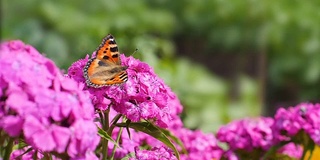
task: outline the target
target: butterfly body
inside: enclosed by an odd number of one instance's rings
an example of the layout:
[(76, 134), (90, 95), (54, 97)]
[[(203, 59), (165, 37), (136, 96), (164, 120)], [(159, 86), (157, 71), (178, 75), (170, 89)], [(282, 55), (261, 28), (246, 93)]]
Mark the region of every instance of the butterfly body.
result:
[(112, 35), (110, 34), (105, 37), (100, 45), (96, 51), (96, 57), (94, 58), (89, 59), (85, 66), (83, 70), (87, 85), (93, 87), (97, 88), (105, 86), (116, 85), (122, 84), (128, 80), (127, 71), (126, 73), (127, 66), (123, 66), (121, 65), (120, 54), (119, 54), (117, 45)]

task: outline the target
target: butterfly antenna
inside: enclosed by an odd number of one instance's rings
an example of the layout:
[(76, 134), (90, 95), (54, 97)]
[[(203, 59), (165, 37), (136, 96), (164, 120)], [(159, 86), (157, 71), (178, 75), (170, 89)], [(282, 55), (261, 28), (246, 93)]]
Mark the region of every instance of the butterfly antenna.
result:
[(129, 56), (133, 56), (138, 50), (136, 47), (135, 51)]

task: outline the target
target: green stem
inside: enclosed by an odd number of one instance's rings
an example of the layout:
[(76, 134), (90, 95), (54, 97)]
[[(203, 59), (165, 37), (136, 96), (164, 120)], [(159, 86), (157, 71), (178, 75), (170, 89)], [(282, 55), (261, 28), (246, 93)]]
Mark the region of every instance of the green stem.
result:
[(122, 115), (123, 114), (118, 114), (113, 118), (112, 123), (108, 130), (107, 131), (108, 135), (110, 135), (111, 137), (112, 133), (112, 132), (116, 125), (115, 125), (121, 117)]
[[(118, 145), (122, 134), (123, 128), (124, 127), (120, 127), (119, 133), (118, 133), (116, 141)], [(111, 160), (113, 160), (116, 150), (117, 146), (115, 144), (112, 151), (112, 155), (110, 159)]]
[(275, 145), (272, 147), (263, 155), (262, 160), (267, 160), (270, 156), (275, 155), (276, 151), (280, 148), (289, 143), (289, 141), (285, 141), (287, 142), (280, 142), (279, 144)]
[[(108, 109), (104, 112), (103, 117), (101, 114), (100, 117), (101, 115), (103, 119), (101, 120), (102, 122), (102, 128), (104, 131), (108, 131), (109, 127), (109, 117), (110, 107), (108, 107)], [(105, 160), (107, 159), (108, 155), (108, 140), (104, 139), (102, 139), (102, 155), (103, 155), (102, 159)]]
[[(301, 139), (303, 146), (303, 152), (302, 159), (306, 159), (310, 160), (312, 159), (312, 155), (315, 148), (315, 144), (311, 138), (305, 133), (302, 133), (302, 141)], [(306, 155), (309, 150), (310, 152), (310, 153), (307, 159)]]
[(9, 160), (12, 150), (13, 146), (14, 140), (13, 138), (9, 138), (8, 144), (7, 144), (4, 157), (3, 156), (3, 160)]
[(38, 152), (36, 149), (32, 156), (33, 160), (37, 160), (37, 156)]
[(101, 110), (100, 112), (99, 110), (99, 114), (101, 126), (102, 126), (106, 125), (104, 123), (104, 117)]
[[(8, 136), (7, 137), (5, 133), (1, 128), (0, 131), (0, 146), (4, 146), (5, 142), (5, 141)], [(2, 153), (2, 149), (4, 148), (1, 148), (0, 153)]]
[[(304, 146), (302, 158), (300, 159), (304, 159), (311, 160), (312, 158), (313, 153), (315, 145), (314, 143), (310, 143), (312, 144), (308, 144)], [(308, 157), (309, 158), (306, 158), (306, 154), (309, 150), (310, 152), (310, 153)]]

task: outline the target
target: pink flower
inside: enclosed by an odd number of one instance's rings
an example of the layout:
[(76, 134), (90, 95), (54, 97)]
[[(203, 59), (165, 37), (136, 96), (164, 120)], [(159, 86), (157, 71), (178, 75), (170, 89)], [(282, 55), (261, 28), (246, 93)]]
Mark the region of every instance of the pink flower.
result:
[[(32, 149), (32, 147), (28, 146), (30, 147), (26, 147), (22, 149), (16, 150), (13, 151), (10, 156), (10, 160), (23, 160), (40, 159), (45, 159), (42, 151)], [(52, 154), (50, 158), (53, 160), (61, 160), (61, 158), (57, 158), (57, 157), (53, 155)], [(26, 152), (27, 151), (29, 152)]]
[(213, 134), (206, 134), (199, 130), (195, 131), (190, 130), (185, 128), (183, 128), (174, 132), (177, 137), (182, 141), (188, 153), (188, 155), (181, 155), (181, 159), (184, 160), (184, 159), (189, 160), (196, 160), (200, 159), (205, 160), (220, 159), (223, 153), (223, 150), (218, 146), (218, 142), (216, 138), (215, 138)]
[(90, 151), (91, 152), (93, 152), (98, 144), (100, 139), (95, 137), (97, 137), (97, 128), (95, 124), (90, 121), (82, 120), (78, 120), (70, 127), (72, 132), (72, 134), (67, 153), (73, 158), (81, 158), (86, 157), (86, 153)]
[[(31, 149), (31, 147), (25, 147), (24, 149), (16, 150), (12, 152), (10, 156), (10, 160), (18, 160), (16, 159), (23, 160), (27, 160), (34, 159), (35, 156), (37, 158), (35, 159), (40, 159), (44, 158), (44, 155), (40, 152), (35, 152), (37, 151), (32, 149), (32, 150), (28, 152), (25, 152), (29, 149)], [(57, 160), (57, 158), (54, 157), (52, 158)]]
[(220, 128), (217, 133), (217, 139), (222, 142), (226, 142), (229, 146), (232, 151), (236, 150), (243, 149), (247, 151), (251, 151), (254, 149), (261, 149), (265, 151), (269, 149), (273, 144), (273, 136), (272, 132), (271, 127), (273, 124), (273, 119), (269, 118), (261, 117), (262, 118), (252, 119), (245, 119), (232, 122), (225, 126), (220, 127)]
[(13, 137), (17, 137), (21, 132), (22, 130), (23, 118), (19, 116), (9, 115), (2, 117), (0, 121), (0, 127), (2, 127), (9, 135)]
[[(169, 87), (164, 84), (163, 80), (156, 76), (152, 68), (145, 63), (139, 61), (131, 57), (128, 58), (121, 54), (122, 65), (128, 66), (127, 73), (128, 71), (129, 80), (121, 86), (112, 86), (97, 88), (85, 87), (91, 94), (92, 101), (96, 109), (103, 110), (107, 109), (109, 106), (113, 107), (116, 111), (125, 115), (129, 119), (135, 122), (139, 121), (143, 119), (155, 120), (156, 124), (162, 127), (167, 127), (172, 118), (171, 116), (179, 113), (182, 111), (182, 107), (175, 94), (171, 91)], [(84, 59), (76, 62), (68, 69), (68, 76), (83, 84), (85, 83), (82, 72), (88, 57)]]
[[(31, 144), (34, 147), (43, 151), (52, 151), (57, 147), (56, 144), (56, 143), (53, 137), (53, 129), (57, 126), (55, 125), (51, 126), (51, 125), (46, 119), (42, 119), (45, 121), (42, 121), (32, 116), (27, 116), (25, 121), (24, 124), (24, 135), (26, 139), (27, 143)], [(70, 135), (69, 133), (68, 138)]]
[[(131, 137), (129, 137), (128, 132), (124, 129), (121, 135), (121, 142), (119, 145), (120, 147), (116, 149), (115, 158), (117, 158), (119, 159), (123, 158), (127, 155), (134, 152), (136, 147), (141, 145), (141, 141), (140, 140), (141, 134), (140, 134), (132, 129), (128, 129), (130, 130)], [(115, 140), (119, 133), (119, 128), (115, 128), (112, 134), (112, 138)], [(109, 149), (109, 155), (113, 154), (112, 153), (112, 150), (114, 146), (114, 144), (110, 142), (108, 147)]]
[[(58, 67), (50, 60), (41, 55), (39, 52), (32, 47), (18, 40), (14, 41), (5, 42), (0, 45), (0, 64), (1, 68), (0, 73), (0, 113), (1, 117), (0, 122), (0, 128), (7, 132), (9, 136), (14, 137), (22, 136), (31, 147), (39, 151), (63, 153), (72, 148), (80, 147), (68, 155), (72, 158), (77, 158), (77, 156), (85, 157), (86, 154), (93, 151), (97, 145), (100, 137), (96, 134), (97, 130), (94, 120), (94, 109), (89, 98), (89, 94), (83, 91), (83, 87), (73, 80), (62, 75)], [(78, 126), (81, 121), (87, 128), (82, 128)], [(78, 135), (82, 136), (79, 141)], [(77, 143), (73, 144), (76, 139)]]
[(286, 141), (290, 140), (290, 137), (292, 137), (298, 133), (302, 128), (301, 123), (300, 125), (299, 121), (305, 121), (298, 115), (300, 114), (298, 110), (298, 108), (290, 108), (287, 110), (283, 108), (279, 108), (276, 113), (274, 119), (275, 117), (275, 122), (273, 126), (274, 134), (275, 139), (279, 141)]
[[(199, 130), (194, 131), (186, 128), (184, 127), (182, 122), (179, 116), (175, 115), (171, 121), (171, 122), (168, 127), (168, 130), (176, 137), (182, 142), (187, 152), (187, 154), (180, 154), (181, 160), (199, 160), (197, 159), (205, 160), (220, 159), (224, 153), (223, 149), (219, 147), (218, 142), (214, 135), (212, 134), (206, 134)], [(144, 134), (139, 134), (139, 137), (142, 144), (146, 144), (149, 146), (153, 147), (157, 147), (163, 145), (163, 143), (156, 139), (148, 135)], [(175, 144), (176, 147), (180, 152), (182, 148), (177, 144)], [(135, 135), (134, 138), (136, 137)]]
[(308, 134), (311, 139), (317, 144), (320, 145), (320, 104), (304, 103), (302, 103), (294, 107), (291, 107), (287, 109), (281, 108), (276, 112), (275, 117), (275, 122), (273, 126), (274, 134), (275, 139), (279, 142), (280, 141), (288, 141), (295, 137), (299, 131), (303, 131), (304, 133)]
[(290, 157), (298, 159), (302, 158), (303, 150), (304, 149), (300, 146), (293, 143), (288, 143), (290, 144), (287, 144), (279, 149), (277, 152), (281, 154), (286, 155)]
[(223, 159), (230, 160), (240, 160), (240, 158), (231, 150), (227, 150), (223, 155)]
[(135, 149), (135, 158), (130, 158), (130, 160), (175, 160), (177, 159), (171, 150), (165, 147), (161, 146), (162, 147), (155, 147), (150, 150), (140, 150), (137, 146)]

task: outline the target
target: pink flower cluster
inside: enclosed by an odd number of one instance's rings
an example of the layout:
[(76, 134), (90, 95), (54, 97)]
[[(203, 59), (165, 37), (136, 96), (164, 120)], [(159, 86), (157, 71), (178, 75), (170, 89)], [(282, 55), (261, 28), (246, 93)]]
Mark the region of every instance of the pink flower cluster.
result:
[(285, 145), (278, 150), (277, 153), (279, 153), (283, 155), (286, 155), (293, 158), (297, 159), (301, 158), (303, 153), (303, 149), (302, 146), (296, 144), (292, 142), (290, 143)]
[[(213, 158), (220, 159), (220, 158), (224, 152), (223, 149), (218, 146), (218, 142), (213, 134), (206, 134), (199, 130), (193, 131), (184, 127), (182, 122), (178, 115), (172, 117), (173, 118), (167, 129), (183, 143), (186, 150), (188, 154), (181, 154), (180, 157), (181, 160), (196, 160), (200, 159), (207, 160), (212, 160)], [(153, 159), (158, 160), (160, 155), (160, 159), (166, 159), (165, 157), (171, 157), (167, 159), (174, 159), (173, 155), (173, 151), (163, 144), (163, 143), (147, 134), (141, 132), (137, 132), (130, 128), (131, 139), (125, 130), (121, 135), (121, 141), (120, 148), (117, 149), (114, 157), (120, 159), (131, 153), (136, 153), (135, 158), (144, 160), (147, 156), (147, 159)], [(112, 137), (115, 139), (120, 129), (116, 128), (112, 134)], [(150, 150), (141, 150), (137, 147), (148, 148), (153, 148)], [(115, 113), (112, 109), (110, 112), (111, 117), (115, 116)], [(109, 143), (109, 150), (111, 151), (114, 145)], [(175, 145), (179, 151), (183, 149), (177, 144)], [(162, 155), (158, 153), (164, 153)], [(131, 159), (134, 160), (134, 158)]]
[[(213, 158), (220, 158), (223, 152), (223, 150), (219, 147), (213, 134), (205, 134), (200, 131), (194, 131), (184, 128), (181, 120), (178, 115), (182, 111), (182, 107), (176, 95), (171, 90), (154, 72), (152, 68), (145, 63), (131, 57), (128, 58), (121, 54), (122, 65), (129, 66), (127, 70), (129, 78), (127, 82), (120, 86), (113, 86), (98, 88), (86, 88), (91, 94), (91, 98), (96, 109), (104, 110), (110, 105), (118, 112), (123, 114), (131, 120), (136, 122), (142, 119), (150, 119), (154, 120), (158, 126), (167, 128), (173, 132), (184, 143), (189, 154), (188, 156), (182, 156), (181, 159), (199, 159), (209, 160)], [(134, 151), (138, 159), (143, 159), (147, 157), (150, 159), (158, 159), (154, 157), (162, 156), (158, 152), (167, 152), (169, 158), (172, 151), (163, 146), (161, 142), (145, 134), (131, 130), (132, 139), (130, 139), (126, 133), (123, 133), (121, 137), (122, 139), (121, 148), (117, 149), (115, 157), (120, 158)], [(87, 57), (72, 64), (68, 71), (68, 76), (82, 84), (85, 83), (82, 72), (84, 66), (88, 59), (88, 55)], [(139, 150), (132, 148), (146, 143), (154, 149), (150, 151)], [(112, 136), (115, 137), (118, 132), (117, 128)], [(111, 143), (109, 150), (111, 150), (113, 146)], [(111, 115), (115, 115), (111, 109)], [(163, 156), (167, 154), (162, 154)]]
[(140, 150), (137, 146), (135, 149), (135, 158), (129, 158), (129, 160), (177, 160), (176, 156), (175, 156), (171, 150), (165, 147), (153, 147), (152, 149), (148, 150)]
[[(145, 63), (131, 57), (128, 58), (121, 54), (122, 65), (129, 67), (127, 69), (129, 80), (121, 86), (111, 86), (99, 88), (93, 88), (89, 87), (85, 88), (91, 93), (91, 98), (96, 109), (103, 110), (107, 109), (110, 106), (118, 112), (124, 115), (133, 122), (137, 122), (142, 119), (155, 120), (156, 124), (162, 127), (166, 128), (172, 119), (171, 115), (176, 115), (182, 111), (182, 107), (176, 96), (171, 90), (154, 72), (152, 68)], [(68, 76), (80, 83), (84, 84), (85, 80), (83, 77), (83, 69), (88, 59), (88, 55), (87, 57), (72, 64), (68, 71)]]
[(273, 127), (274, 133), (274, 137), (275, 137), (277, 141), (288, 141), (290, 140), (297, 135), (299, 131), (303, 131), (304, 133), (308, 134), (311, 139), (318, 145), (320, 145), (320, 118), (319, 120), (320, 114), (320, 104), (302, 103), (294, 107), (291, 107), (287, 109), (282, 108), (278, 109), (275, 115), (275, 122)]
[(83, 92), (81, 87), (73, 80), (63, 76), (52, 61), (44, 57), (30, 45), (25, 45), (22, 41), (13, 41), (5, 42), (0, 45), (0, 64), (1, 68), (0, 73), (0, 129), (5, 131), (9, 136), (14, 137), (23, 136), (26, 142), (34, 149), (44, 152), (48, 152), (67, 153), (71, 159), (85, 157), (94, 151), (99, 141), (96, 125), (93, 121), (94, 115), (94, 110), (87, 93)]
[[(30, 152), (24, 153), (28, 150), (33, 148), (29, 147), (25, 147), (25, 148), (18, 150), (13, 151), (11, 155), (10, 159), (14, 159), (27, 160), (33, 159), (33, 157), (36, 157), (36, 159), (40, 159), (44, 158), (44, 155), (40, 152), (36, 152), (36, 150), (31, 150)], [(20, 155), (25, 154), (22, 156)], [(56, 157), (53, 158), (56, 159)]]
[(200, 159), (205, 160), (220, 159), (224, 152), (219, 146), (217, 140), (213, 134), (206, 134), (199, 130), (194, 131), (184, 128), (183, 128), (179, 131), (174, 132), (177, 136), (183, 143), (188, 153), (187, 155), (181, 155), (181, 159), (184, 160), (196, 160)]
[(244, 119), (232, 122), (225, 126), (222, 126), (217, 133), (217, 139), (222, 142), (226, 142), (229, 147), (229, 151), (224, 156), (231, 155), (235, 157), (234, 153), (241, 154), (245, 152), (251, 154), (255, 151), (257, 151), (262, 155), (272, 147), (281, 143), (285, 145), (278, 150), (278, 153), (286, 154), (291, 157), (301, 158), (302, 154), (302, 147), (298, 145), (310, 145), (308, 144), (303, 144), (304, 141), (300, 141), (305, 137), (303, 134), (307, 135), (315, 144), (320, 145), (320, 104), (302, 103), (294, 107), (289, 107), (288, 109), (280, 108), (277, 111), (274, 118), (269, 118), (261, 117), (257, 119)]
[[(67, 77), (63, 76), (58, 68), (49, 60), (40, 55), (35, 49), (18, 41), (11, 41), (1, 45), (1, 65), (5, 70), (0, 71), (1, 99), (1, 116), (0, 127), (12, 137), (23, 136), (27, 142), (33, 149), (19, 158), (25, 159), (35, 156), (42, 159), (45, 153), (66, 153), (73, 159), (81, 158), (86, 159), (96, 159), (94, 151), (99, 141), (96, 127), (93, 121), (94, 117), (94, 109), (104, 110), (110, 106), (133, 121), (139, 121), (144, 118), (154, 120), (160, 127), (167, 127), (174, 131), (182, 140), (193, 159), (200, 155), (205, 159), (210, 159), (214, 157), (221, 157), (222, 149), (217, 145), (216, 140), (212, 134), (204, 134), (199, 131), (194, 131), (184, 128), (181, 120), (178, 115), (182, 111), (182, 107), (177, 97), (152, 70), (148, 65), (133, 58), (128, 58), (120, 55), (124, 65), (128, 66), (129, 81), (123, 85), (100, 88), (89, 88), (85, 85), (82, 70), (88, 58), (76, 62), (69, 68)], [(172, 151), (157, 140), (140, 132), (136, 132), (130, 129), (133, 138), (122, 132), (120, 146), (117, 150), (115, 157), (121, 158), (130, 153), (135, 152), (137, 160), (145, 157), (159, 159), (165, 158), (176, 159)], [(18, 157), (29, 148), (13, 151), (11, 158)], [(137, 149), (145, 142), (154, 149), (149, 151)], [(116, 137), (119, 132), (119, 128), (115, 128), (112, 137)], [(112, 143), (109, 143), (109, 155), (113, 147)], [(188, 155), (181, 159), (190, 159)], [(111, 118), (117, 114), (112, 113)], [(208, 152), (204, 156), (202, 152)], [(58, 160), (59, 157), (52, 157)], [(25, 74), (29, 76), (19, 76)]]
[[(249, 156), (253, 156), (257, 152), (260, 159), (271, 147), (283, 142), (287, 144), (276, 152), (300, 159), (302, 155), (302, 147), (292, 142), (297, 134), (302, 132), (309, 136), (316, 144), (320, 145), (320, 104), (303, 103), (287, 109), (280, 108), (274, 118), (261, 117), (254, 119), (245, 119), (232, 122), (220, 128), (216, 135), (204, 133), (199, 130), (192, 130), (185, 128), (179, 115), (182, 111), (182, 107), (177, 97), (171, 90), (154, 72), (150, 66), (132, 57), (121, 55), (122, 65), (128, 66), (128, 81), (122, 85), (98, 88), (86, 87), (83, 70), (89, 56), (74, 63), (68, 70), (68, 75), (63, 76), (53, 62), (43, 56), (32, 47), (19, 41), (11, 41), (0, 44), (0, 131), (5, 133), (12, 138), (22, 137), (29, 146), (11, 153), (11, 159), (20, 158), (18, 159), (43, 158), (50, 153), (54, 155), (51, 159), (64, 159), (67, 154), (67, 159), (98, 159), (95, 155), (101, 156), (96, 148), (100, 140), (97, 131), (96, 123), (100, 126), (99, 122), (94, 122), (95, 115), (94, 109), (103, 111), (110, 109), (107, 117), (111, 119), (120, 113), (132, 121), (137, 122), (147, 120), (154, 122), (159, 126), (167, 129), (182, 142), (183, 146), (174, 143), (181, 153), (186, 150), (188, 154), (180, 154), (181, 160), (198, 160), (227, 159), (234, 160), (241, 159), (244, 152)], [(168, 159), (173, 160), (177, 159), (172, 150), (167, 147), (161, 142), (147, 134), (130, 129), (131, 138), (126, 131), (121, 132), (116, 126), (111, 134), (112, 139), (120, 138), (119, 146), (114, 153), (114, 157), (119, 159), (135, 153), (131, 160), (152, 160)], [(108, 155), (113, 154), (113, 143), (108, 143), (107, 149)], [(229, 148), (225, 151), (219, 146), (219, 142), (225, 142)], [(32, 150), (25, 154), (21, 157), (26, 150)], [(141, 148), (151, 148), (149, 151)]]
[(225, 126), (220, 127), (219, 131), (217, 133), (217, 139), (228, 144), (231, 150), (244, 149), (250, 151), (251, 151), (258, 148), (264, 150), (268, 150), (272, 144), (273, 138), (272, 130), (271, 127), (273, 124), (273, 119), (271, 118), (267, 118), (261, 117), (263, 118), (251, 119), (244, 119), (236, 121), (234, 121)]
[[(237, 155), (234, 151), (241, 150), (251, 151), (256, 150), (266, 152), (271, 146), (275, 144), (273, 128), (275, 123), (273, 118), (246, 119), (233, 122), (226, 126), (221, 127), (217, 134), (218, 141), (225, 142), (230, 146), (229, 151), (224, 151), (219, 147), (218, 143), (213, 134), (205, 134), (200, 131), (193, 131), (183, 127), (181, 120), (178, 116), (182, 109), (179, 101), (174, 94), (153, 71), (148, 65), (131, 57), (128, 58), (121, 54), (122, 65), (128, 66), (129, 81), (120, 86), (103, 87), (98, 89), (94, 88), (85, 88), (91, 93), (91, 97), (96, 109), (104, 110), (110, 106), (118, 112), (122, 113), (131, 120), (136, 122), (142, 119), (153, 119), (159, 126), (168, 128), (174, 135), (182, 141), (189, 155), (181, 155), (181, 159), (210, 159), (214, 158), (219, 159), (223, 157), (233, 159), (238, 159)], [(117, 151), (118, 158), (134, 151), (132, 146), (146, 144), (154, 148), (164, 147), (162, 143), (150, 136), (132, 131), (134, 135), (131, 141), (128, 136), (121, 136), (124, 141), (121, 145), (124, 148)], [(89, 57), (86, 57), (86, 59), (80, 60), (72, 65), (69, 69), (68, 75), (80, 83), (84, 83), (85, 81), (82, 74), (82, 70)], [(294, 147), (285, 147), (278, 151), (284, 153), (294, 153), (289, 151)], [(144, 153), (153, 154), (152, 151), (138, 151), (136, 148), (135, 153)]]

